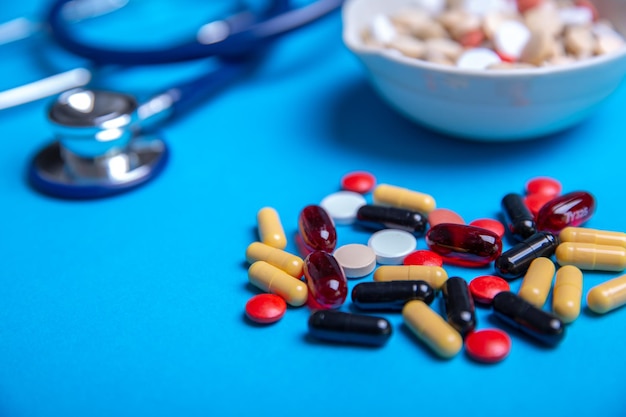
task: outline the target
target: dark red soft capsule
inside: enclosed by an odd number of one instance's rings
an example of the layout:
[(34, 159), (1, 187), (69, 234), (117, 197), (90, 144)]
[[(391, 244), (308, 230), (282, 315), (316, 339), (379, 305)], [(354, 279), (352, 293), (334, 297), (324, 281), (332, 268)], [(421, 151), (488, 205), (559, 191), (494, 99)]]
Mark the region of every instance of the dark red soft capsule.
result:
[(321, 206), (315, 205), (309, 205), (300, 212), (298, 223), (299, 232), (305, 247), (309, 252), (317, 250), (324, 251), (330, 253), (335, 249), (337, 241), (337, 236), (335, 227), (331, 218), (328, 214)]
[(492, 231), (486, 229), (468, 225), (448, 223), (441, 223), (431, 228), (426, 235), (426, 242), (430, 250), (440, 255), (446, 263), (467, 267), (478, 267), (486, 265), (493, 261), (501, 254), (502, 248), (502, 242), (500, 237)]
[(592, 194), (584, 191), (577, 191), (562, 195), (551, 200), (542, 206), (537, 215), (536, 224), (538, 230), (552, 233), (558, 235), (566, 226), (577, 227), (589, 220), (595, 211), (596, 206), (595, 199)]
[(342, 268), (334, 257), (329, 253), (322, 251), (313, 251), (304, 259), (304, 273), (309, 291), (309, 304), (312, 308), (325, 309), (331, 309), (340, 307), (345, 302), (348, 292), (348, 287), (347, 280)]

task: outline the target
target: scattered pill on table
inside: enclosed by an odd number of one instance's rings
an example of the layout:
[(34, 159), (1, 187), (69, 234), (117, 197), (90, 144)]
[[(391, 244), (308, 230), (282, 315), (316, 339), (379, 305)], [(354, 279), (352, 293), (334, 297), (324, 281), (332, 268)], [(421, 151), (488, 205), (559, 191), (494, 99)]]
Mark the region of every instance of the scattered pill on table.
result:
[(477, 227), (462, 224), (446, 223), (441, 223), (429, 229), (425, 237), (428, 248), (442, 257), (445, 263), (467, 267), (478, 267), (487, 265), (500, 256), (502, 249), (502, 242), (499, 236), (489, 230)]
[(401, 265), (405, 257), (415, 250), (417, 245), (417, 241), (413, 234), (402, 230), (392, 229), (383, 229), (372, 234), (368, 241), (368, 245), (375, 253), (377, 262), (382, 265)]
[(345, 302), (348, 292), (348, 284), (343, 270), (335, 258), (329, 253), (322, 251), (314, 251), (307, 256), (304, 261), (304, 273), (308, 289), (309, 298), (313, 301), (317, 307), (327, 309), (338, 308)]
[(260, 242), (252, 242), (246, 250), (246, 259), (249, 264), (262, 260), (274, 266), (279, 268), (295, 278), (300, 278), (303, 273), (303, 260), (298, 256), (277, 248), (265, 244)]
[(336, 249), (333, 254), (337, 261), (343, 269), (347, 278), (361, 278), (370, 274), (376, 268), (376, 255), (372, 249), (369, 246), (357, 243), (344, 245)]
[(518, 294), (521, 298), (538, 308), (542, 308), (546, 301), (550, 291), (554, 277), (556, 268), (552, 260), (545, 257), (540, 257), (533, 260), (530, 264), (528, 269), (525, 274), (519, 289)]
[(626, 275), (620, 276), (604, 282), (590, 289), (587, 295), (586, 299), (589, 309), (598, 314), (604, 314), (626, 305)]
[(551, 197), (555, 197), (561, 194), (562, 188), (561, 183), (557, 180), (553, 178), (549, 177), (535, 177), (528, 180), (525, 186), (525, 190), (528, 195), (534, 194), (538, 194), (545, 195)]
[(469, 282), (469, 289), (475, 302), (485, 305), (491, 305), (494, 297), (499, 293), (505, 291), (510, 291), (510, 286), (508, 282), (502, 278), (494, 275), (482, 275), (484, 276), (479, 276), (473, 279)]
[(580, 315), (583, 287), (583, 275), (581, 270), (574, 266), (566, 265), (558, 269), (556, 273), (556, 277), (553, 290), (553, 297), (552, 312), (566, 324), (574, 321)]
[(438, 254), (432, 251), (428, 250), (416, 250), (408, 255), (404, 258), (403, 265), (417, 265), (432, 266), (443, 267), (443, 258)]
[(472, 226), (490, 230), (502, 239), (505, 233), (505, 226), (498, 220), (490, 218), (479, 218), (481, 219), (476, 219), (470, 222), (469, 225)]
[(448, 278), (447, 272), (441, 267), (433, 266), (411, 265), (384, 265), (386, 266), (381, 266), (376, 269), (373, 276), (374, 281), (387, 281), (410, 280), (424, 280), (436, 290), (439, 290), (443, 284)]
[(508, 193), (501, 201), (501, 206), (508, 232), (516, 241), (521, 241), (531, 236), (537, 232), (536, 226), (533, 215), (524, 203), (524, 198), (521, 194), (513, 193)]
[(305, 247), (308, 251), (321, 250), (328, 252), (332, 252), (335, 248), (337, 243), (337, 236), (336, 229), (331, 217), (328, 214), (325, 209), (317, 205), (309, 205), (302, 209), (298, 218), (298, 226), (299, 234)]
[(322, 199), (320, 205), (328, 214), (333, 220), (336, 225), (348, 225), (354, 222), (359, 208), (367, 203), (364, 197), (358, 193), (350, 191), (340, 191), (331, 194)]
[(376, 184), (376, 179), (374, 175), (368, 172), (364, 171), (355, 171), (347, 174), (342, 177), (340, 183), (343, 190), (355, 192), (359, 193), (364, 194), (371, 192), (374, 188)]
[(332, 342), (376, 346), (381, 346), (387, 343), (393, 332), (391, 324), (387, 319), (380, 317), (342, 312), (334, 310), (320, 310), (312, 313), (308, 321), (309, 334), (318, 339)]
[(435, 290), (425, 281), (376, 281), (372, 282), (364, 282), (356, 285), (351, 292), (351, 299), (356, 308), (363, 310), (401, 310), (407, 302), (415, 299), (420, 300), (430, 305), (433, 301), (435, 296)]
[(511, 292), (501, 292), (494, 297), (492, 306), (496, 317), (512, 327), (517, 329), (543, 344), (554, 347), (561, 342), (565, 335), (565, 325), (559, 318), (541, 309), (534, 306), (517, 295)]
[(300, 280), (290, 275), (278, 268), (264, 261), (256, 261), (248, 269), (248, 274), (249, 282), (262, 290), (281, 296), (289, 304), (293, 306), (302, 306), (307, 302), (308, 296), (307, 285)]
[(260, 241), (270, 246), (280, 249), (285, 249), (287, 242), (286, 236), (278, 213), (274, 208), (268, 207), (263, 207), (257, 214), (257, 221)]
[(626, 247), (626, 233), (622, 232), (575, 227), (567, 227), (560, 232), (559, 237), (561, 243), (566, 242), (587, 243), (599, 245), (618, 246)]
[(282, 318), (286, 311), (286, 303), (284, 299), (277, 295), (271, 294), (259, 294), (254, 296), (246, 303), (245, 310), (247, 317), (251, 320), (257, 323), (268, 324), (276, 322)]
[(572, 265), (584, 270), (613, 271), (623, 271), (626, 267), (626, 249), (622, 246), (597, 245), (591, 243), (569, 242), (563, 242), (558, 245), (555, 252), (557, 262), (561, 265)]
[(476, 326), (475, 306), (466, 281), (460, 277), (450, 277), (443, 285), (441, 289), (445, 316), (448, 323), (454, 328), (463, 336), (473, 331)]
[(435, 226), (442, 223), (448, 223), (465, 224), (464, 220), (459, 214), (452, 210), (444, 208), (437, 208), (428, 213), (428, 222), (431, 228)]
[(542, 206), (537, 215), (536, 220), (536, 226), (538, 231), (546, 231), (557, 234), (564, 228), (569, 226), (576, 227), (582, 225), (591, 218), (595, 211), (596, 205), (594, 196), (586, 191), (574, 191), (554, 198)]
[(507, 333), (498, 329), (481, 329), (472, 332), (465, 338), (465, 349), (469, 357), (479, 362), (486, 363), (496, 363), (501, 361), (509, 355), (511, 347), (511, 339)]
[(385, 184), (381, 184), (376, 186), (373, 192), (373, 199), (375, 204), (388, 205), (395, 207), (408, 209), (427, 214), (436, 208), (436, 202), (434, 198), (428, 194), (401, 187)]
[(495, 261), (495, 267), (497, 274), (506, 279), (513, 279), (524, 275), (533, 260), (539, 257), (549, 257), (553, 255), (559, 243), (558, 238), (550, 232), (538, 232), (537, 233), (510, 248), (502, 253)]
[(424, 343), (438, 355), (443, 358), (451, 358), (458, 354), (463, 346), (463, 340), (460, 334), (442, 317), (425, 303), (419, 300), (411, 300), (403, 308), (402, 313), (404, 321), (408, 327), (418, 339)]
[(360, 207), (357, 212), (357, 225), (370, 229), (379, 230), (390, 228), (407, 231), (419, 235), (423, 235), (428, 224), (428, 219), (426, 215), (416, 211), (396, 207), (368, 204)]

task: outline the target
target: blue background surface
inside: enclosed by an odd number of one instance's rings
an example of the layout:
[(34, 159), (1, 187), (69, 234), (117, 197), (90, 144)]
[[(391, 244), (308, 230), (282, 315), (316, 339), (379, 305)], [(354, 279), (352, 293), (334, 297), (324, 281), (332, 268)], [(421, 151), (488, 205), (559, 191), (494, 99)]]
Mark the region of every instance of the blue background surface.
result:
[[(528, 142), (491, 144), (462, 141), (432, 133), (404, 119), (384, 104), (370, 87), (360, 65), (341, 42), (341, 17), (337, 14), (276, 43), (257, 72), (163, 129), (171, 150), (171, 161), (160, 178), (133, 192), (108, 199), (83, 202), (57, 200), (37, 194), (24, 182), (27, 165), (34, 152), (51, 139), (44, 116), (47, 100), (0, 112), (2, 131), (0, 167), (0, 415), (16, 417), (47, 416), (184, 416), (253, 415), (298, 416), (391, 415), (626, 416), (625, 382), (626, 308), (598, 317), (585, 308), (558, 348), (548, 350), (513, 331), (511, 356), (497, 365), (478, 365), (462, 353), (450, 360), (439, 360), (408, 332), (399, 314), (384, 314), (395, 327), (389, 343), (380, 349), (322, 344), (307, 337), (308, 308), (290, 308), (280, 322), (270, 326), (253, 325), (244, 318), (244, 304), (257, 290), (247, 283), (245, 247), (256, 238), (256, 213), (264, 205), (277, 208), (289, 237), (288, 250), (295, 252), (294, 238), (299, 210), (338, 190), (341, 176), (352, 170), (369, 170), (382, 182), (433, 194), (439, 207), (454, 209), (467, 220), (498, 216), (500, 199), (508, 192), (523, 192), (525, 181), (540, 174), (560, 179), (565, 191), (588, 190), (595, 194), (599, 206), (588, 227), (626, 231), (624, 184), (624, 108), (626, 89), (624, 84), (585, 122), (565, 132)], [(52, 54), (44, 38), (0, 47), (0, 87), (7, 88), (71, 66), (76, 60)], [(204, 63), (118, 72), (96, 85), (120, 86), (141, 95), (201, 70)], [(0, 5), (1, 21), (39, 8), (39, 0)], [(368, 235), (349, 226), (338, 227), (339, 244), (367, 242)], [(467, 269), (447, 267), (448, 273), (469, 279), (492, 272), (491, 268)], [(584, 292), (619, 273), (585, 273)], [(478, 328), (500, 326), (487, 308), (478, 310)], [(150, 13), (156, 19), (167, 19), (179, 0)], [(101, 21), (124, 36), (123, 17)], [(351, 287), (372, 277), (349, 281)], [(171, 35), (156, 30), (150, 36)]]

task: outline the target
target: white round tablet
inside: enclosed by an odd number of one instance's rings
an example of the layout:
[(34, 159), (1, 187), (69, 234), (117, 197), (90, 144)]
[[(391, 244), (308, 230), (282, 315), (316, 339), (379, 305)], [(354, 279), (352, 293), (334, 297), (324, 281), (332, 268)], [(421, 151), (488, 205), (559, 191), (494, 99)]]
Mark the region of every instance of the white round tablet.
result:
[(367, 203), (362, 194), (350, 191), (340, 191), (329, 195), (321, 201), (320, 206), (326, 210), (326, 211), (336, 224), (341, 225), (346, 225), (351, 224), (355, 221), (358, 209)]
[(376, 255), (370, 247), (362, 244), (347, 244), (336, 249), (333, 255), (344, 271), (347, 278), (360, 278), (369, 274), (375, 269), (376, 263)]
[(456, 63), (459, 68), (470, 69), (476, 69), (480, 70), (485, 69), (490, 66), (501, 62), (500, 57), (493, 51), (487, 48), (476, 47), (468, 50), (461, 54)]
[(373, 233), (368, 242), (368, 246), (375, 252), (377, 262), (382, 265), (398, 265), (402, 264), (405, 257), (416, 249), (417, 245), (417, 241), (414, 235), (406, 231), (394, 229), (384, 229)]
[(519, 59), (523, 51), (531, 36), (531, 32), (523, 23), (513, 20), (506, 20), (499, 25), (494, 34), (494, 38), (493, 40), (495, 49), (500, 53), (515, 60)]

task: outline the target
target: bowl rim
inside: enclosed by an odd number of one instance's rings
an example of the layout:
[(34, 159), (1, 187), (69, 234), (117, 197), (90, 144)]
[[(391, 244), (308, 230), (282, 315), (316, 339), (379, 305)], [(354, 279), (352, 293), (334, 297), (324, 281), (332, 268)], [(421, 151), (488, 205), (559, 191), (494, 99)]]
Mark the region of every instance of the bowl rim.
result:
[[(568, 64), (526, 68), (469, 69), (435, 63), (405, 56), (393, 49), (370, 46), (358, 41), (360, 39), (359, 30), (352, 22), (351, 14), (355, 8), (355, 4), (381, 0), (346, 0), (342, 8), (342, 19), (343, 27), (342, 36), (344, 44), (353, 52), (361, 57), (368, 56), (382, 57), (398, 64), (425, 70), (429, 70), (451, 75), (459, 75), (492, 78), (505, 78), (528, 77), (542, 75), (556, 75), (588, 69), (598, 66), (609, 65), (614, 62), (623, 64), (622, 72), (626, 75), (626, 45), (619, 51), (591, 57)], [(625, 34), (618, 32), (625, 38)], [(410, 4), (410, 0), (405, 2)]]

